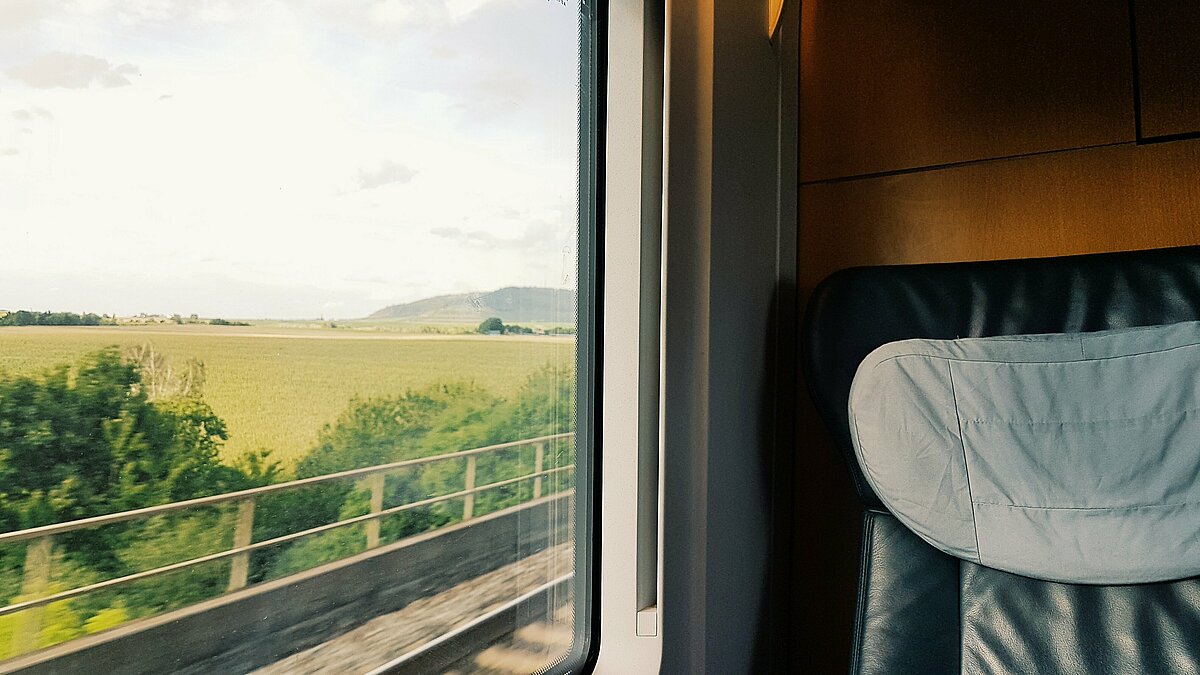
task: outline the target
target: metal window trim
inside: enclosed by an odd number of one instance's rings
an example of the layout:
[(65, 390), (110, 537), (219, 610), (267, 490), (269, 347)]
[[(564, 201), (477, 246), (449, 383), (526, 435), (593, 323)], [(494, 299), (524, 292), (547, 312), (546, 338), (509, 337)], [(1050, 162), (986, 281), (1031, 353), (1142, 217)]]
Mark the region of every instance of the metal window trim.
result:
[(607, 14), (604, 118), (602, 256), (604, 262), (601, 336), (604, 367), (599, 428), (603, 432), (602, 461), (598, 475), (602, 487), (597, 504), (603, 529), (595, 570), (600, 581), (597, 631), (601, 641), (592, 673), (646, 673), (659, 671), (662, 657), (661, 606), (661, 488), (659, 390), (660, 385), (663, 132), (665, 3), (660, 0), (608, 0)]

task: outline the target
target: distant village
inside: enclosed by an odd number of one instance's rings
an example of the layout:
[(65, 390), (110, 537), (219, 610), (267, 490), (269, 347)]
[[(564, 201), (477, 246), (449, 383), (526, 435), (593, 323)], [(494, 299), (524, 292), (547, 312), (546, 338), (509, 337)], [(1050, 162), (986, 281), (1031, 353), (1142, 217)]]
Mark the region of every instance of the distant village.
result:
[(60, 312), (36, 312), (25, 310), (10, 310), (0, 309), (0, 326), (87, 326), (150, 325), (169, 324), (180, 325), (191, 324), (229, 326), (250, 326), (247, 322), (230, 321), (220, 318), (202, 319), (195, 313), (187, 317), (177, 314), (170, 315), (142, 313), (126, 317), (105, 314)]

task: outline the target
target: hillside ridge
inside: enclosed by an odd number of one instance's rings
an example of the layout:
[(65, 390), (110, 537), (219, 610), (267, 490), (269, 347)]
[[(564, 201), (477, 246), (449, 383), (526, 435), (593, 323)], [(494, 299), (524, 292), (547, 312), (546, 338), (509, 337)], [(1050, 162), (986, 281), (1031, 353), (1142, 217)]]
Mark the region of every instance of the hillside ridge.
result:
[(575, 294), (571, 290), (540, 287), (506, 287), (494, 291), (440, 295), (411, 302), (388, 306), (375, 312), (366, 318), (370, 320), (401, 320), (437, 323), (477, 323), (491, 317), (498, 317), (506, 323), (567, 324), (575, 321)]

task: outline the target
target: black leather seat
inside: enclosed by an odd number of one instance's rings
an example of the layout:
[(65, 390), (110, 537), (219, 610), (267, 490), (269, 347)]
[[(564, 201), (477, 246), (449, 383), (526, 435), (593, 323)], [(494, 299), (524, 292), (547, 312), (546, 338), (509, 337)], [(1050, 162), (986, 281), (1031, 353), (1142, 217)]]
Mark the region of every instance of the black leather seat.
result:
[(1200, 320), (1200, 246), (1147, 251), (1026, 260), (857, 268), (840, 271), (822, 282), (812, 295), (802, 331), (802, 362), (814, 402), (843, 455), (866, 511), (851, 672), (864, 674), (943, 673), (1200, 673), (1200, 579), (1127, 586), (1090, 586), (1053, 583), (1005, 573), (946, 555), (924, 542), (890, 515), (866, 482), (854, 458), (846, 412), (850, 386), (857, 366), (870, 351), (887, 342), (917, 337), (941, 339), (1037, 333), (1077, 332)]

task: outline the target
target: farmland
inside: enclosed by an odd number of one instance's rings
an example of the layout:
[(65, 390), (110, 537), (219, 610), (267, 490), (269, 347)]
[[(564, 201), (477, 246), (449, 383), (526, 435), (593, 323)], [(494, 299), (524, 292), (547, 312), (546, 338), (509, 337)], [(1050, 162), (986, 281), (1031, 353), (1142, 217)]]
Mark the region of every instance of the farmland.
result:
[(440, 383), (473, 382), (503, 397), (512, 395), (534, 370), (548, 363), (569, 364), (574, 358), (574, 339), (543, 336), (457, 336), (359, 332), (268, 326), (230, 327), (204, 326), (159, 326), (151, 327), (41, 327), (0, 329), (0, 373), (28, 374), (77, 360), (80, 356), (108, 346), (133, 347), (148, 344), (179, 364), (193, 358), (203, 362), (207, 370), (204, 398), (228, 424), (229, 438), (221, 454), (228, 461), (254, 450), (268, 449), (287, 467), (309, 450), (322, 426), (335, 420), (353, 397), (389, 395)]

